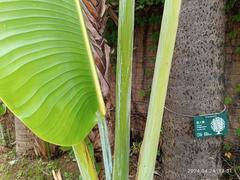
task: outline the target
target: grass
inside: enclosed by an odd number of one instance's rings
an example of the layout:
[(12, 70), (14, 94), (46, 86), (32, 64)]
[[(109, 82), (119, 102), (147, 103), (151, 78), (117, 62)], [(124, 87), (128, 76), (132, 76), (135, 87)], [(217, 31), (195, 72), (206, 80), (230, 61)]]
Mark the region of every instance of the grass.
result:
[(16, 157), (14, 150), (12, 150), (2, 154), (0, 152), (0, 180), (33, 180), (31, 179), (38, 180), (52, 180), (53, 178), (52, 174), (52, 170), (55, 170), (56, 172), (60, 169), (62, 177), (65, 180), (78, 180), (79, 178), (79, 172), (76, 161), (73, 159), (67, 154), (66, 154), (59, 158), (54, 160), (33, 159), (19, 158)]
[[(0, 152), (0, 180), (53, 180), (52, 171), (54, 169), (56, 173), (60, 169), (63, 180), (79, 180), (79, 172), (75, 158), (72, 150), (64, 151), (65, 152), (62, 156), (57, 159), (52, 160), (36, 159), (27, 159), (23, 158), (19, 159), (16, 156), (15, 150), (14, 149), (4, 153)], [(130, 167), (129, 180), (135, 180), (136, 176), (137, 165), (138, 157), (140, 149), (141, 142), (132, 142), (130, 148), (131, 152), (130, 159)], [(98, 171), (100, 179), (105, 179), (103, 169), (103, 163), (98, 163)], [(157, 162), (156, 169), (160, 171), (160, 157), (158, 157)], [(155, 174), (154, 178), (159, 179), (158, 174)], [(99, 156), (98, 159), (102, 159)], [(11, 165), (11, 163), (15, 163)]]

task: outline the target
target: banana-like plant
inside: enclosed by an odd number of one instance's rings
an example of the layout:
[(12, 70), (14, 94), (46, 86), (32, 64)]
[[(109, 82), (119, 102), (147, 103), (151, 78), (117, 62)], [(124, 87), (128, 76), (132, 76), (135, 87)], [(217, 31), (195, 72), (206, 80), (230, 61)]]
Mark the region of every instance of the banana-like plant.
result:
[[(98, 179), (96, 172), (85, 143), (84, 139), (98, 122), (103, 141), (103, 148), (106, 172), (106, 179), (111, 179), (111, 154), (107, 140), (106, 126), (104, 118), (105, 114), (105, 108), (85, 25), (80, 5), (78, 0), (0, 0), (0, 98), (19, 119), (37, 135), (46, 141), (63, 146), (72, 146), (74, 150), (81, 173), (84, 179)], [(151, 179), (153, 174), (162, 117), (175, 39), (181, 1), (166, 0), (154, 77), (147, 124), (145, 135), (141, 152), (137, 179)], [(119, 83), (117, 87), (117, 117), (115, 150), (114, 179), (128, 179), (129, 124), (132, 52), (134, 12), (134, 0), (125, 0), (120, 2), (118, 53), (118, 75)], [(127, 28), (127, 32), (123, 31)]]
[[(104, 127), (103, 119), (105, 115), (105, 107), (101, 92), (89, 41), (80, 5), (79, 0), (54, 0), (50, 1), (44, 0), (0, 0), (0, 7), (0, 98), (18, 118), (38, 136), (44, 140), (62, 146), (73, 146), (77, 159), (85, 159), (86, 161), (79, 162), (80, 168), (82, 175), (88, 174), (84, 179), (97, 179), (94, 167), (88, 158), (88, 154), (84, 139), (100, 119), (99, 124)], [(92, 178), (87, 172), (82, 172), (88, 169), (92, 169), (88, 172), (93, 172)], [(109, 148), (105, 151), (109, 154)]]
[[(172, 58), (173, 54), (179, 18), (181, 4), (181, 0), (178, 1), (174, 0), (165, 0), (164, 11), (157, 54), (151, 93), (147, 122), (139, 160), (137, 178), (139, 180), (153, 179), (154, 170), (161, 127), (164, 108), (165, 100), (170, 72)], [(113, 179), (128, 179), (128, 171), (129, 141), (129, 134), (130, 126), (129, 128), (131, 91), (132, 53), (133, 49), (132, 47), (134, 7), (134, 1), (130, 0), (124, 1), (125, 0), (119, 2), (119, 18), (118, 41), (118, 52), (116, 94), (116, 126), (114, 164)]]

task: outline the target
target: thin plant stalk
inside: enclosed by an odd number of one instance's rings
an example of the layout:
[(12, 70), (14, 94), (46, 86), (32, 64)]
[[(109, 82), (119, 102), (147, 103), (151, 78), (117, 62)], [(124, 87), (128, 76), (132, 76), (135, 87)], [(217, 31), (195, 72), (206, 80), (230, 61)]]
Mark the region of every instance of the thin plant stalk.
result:
[(110, 143), (109, 141), (108, 130), (105, 118), (99, 113), (97, 114), (98, 118), (98, 125), (100, 136), (102, 149), (103, 157), (105, 172), (105, 179), (107, 180), (111, 180), (112, 176), (112, 168), (113, 170), (112, 163), (112, 159)]
[(131, 91), (132, 69), (133, 44), (134, 22), (134, 14), (135, 0), (120, 0), (119, 3), (119, 14), (118, 37), (117, 63), (116, 96), (116, 115), (115, 138), (114, 157), (113, 180), (119, 180), (128, 179), (129, 169), (130, 130), (130, 111)]
[[(102, 96), (101, 91), (99, 91), (99, 83), (100, 82), (96, 81), (96, 87), (98, 87), (97, 92), (96, 90), (98, 97), (99, 111), (97, 112), (98, 124), (100, 135), (102, 150), (103, 154), (104, 166), (105, 170), (106, 180), (111, 180), (112, 172), (112, 158), (110, 145), (108, 135), (108, 131), (105, 119), (105, 115), (106, 111), (105, 112), (105, 107)], [(76, 0), (75, 0), (79, 7), (80, 7), (82, 7), (80, 1)], [(93, 56), (91, 50), (91, 49), (88, 49), (90, 55), (93, 60)], [(87, 38), (87, 42), (88, 46), (90, 44), (89, 39), (90, 38)], [(85, 28), (84, 30), (86, 30), (86, 26), (84, 22)], [(84, 31), (86, 34), (87, 37), (87, 31)], [(80, 8), (81, 12), (82, 14), (82, 9)], [(80, 20), (84, 21), (83, 19)], [(95, 76), (96, 74), (96, 73), (94, 74)], [(94, 66), (93, 63), (92, 65)], [(97, 78), (96, 76), (94, 77)]]
[(158, 147), (159, 141), (165, 102), (170, 72), (175, 43), (180, 11), (181, 7), (181, 0), (166, 0), (165, 2), (159, 42), (154, 73), (152, 88), (146, 126), (144, 135), (144, 139), (141, 148), (138, 167), (137, 176), (137, 180), (153, 179), (155, 165)]
[(90, 155), (88, 148), (84, 140), (78, 144), (73, 146), (72, 145), (77, 162), (81, 175), (84, 180), (98, 180), (98, 178), (95, 166)]

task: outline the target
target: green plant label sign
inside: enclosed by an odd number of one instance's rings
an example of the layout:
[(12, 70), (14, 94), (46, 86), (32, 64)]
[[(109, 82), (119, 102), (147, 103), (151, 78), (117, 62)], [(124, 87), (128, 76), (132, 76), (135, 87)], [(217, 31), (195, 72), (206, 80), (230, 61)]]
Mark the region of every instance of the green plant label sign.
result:
[(224, 136), (228, 134), (228, 115), (226, 110), (225, 112), (214, 114), (206, 115), (202, 115), (196, 116), (193, 118), (194, 122), (194, 128), (195, 136), (198, 138), (213, 136), (217, 136), (221, 135)]

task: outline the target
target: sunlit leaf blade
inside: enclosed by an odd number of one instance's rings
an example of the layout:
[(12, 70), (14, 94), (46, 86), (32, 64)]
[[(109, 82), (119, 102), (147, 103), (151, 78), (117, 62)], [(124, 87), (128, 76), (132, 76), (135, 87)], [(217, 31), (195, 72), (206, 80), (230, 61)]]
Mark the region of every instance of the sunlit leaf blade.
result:
[(153, 176), (155, 165), (161, 128), (165, 102), (167, 91), (168, 83), (175, 43), (178, 24), (181, 4), (181, 0), (166, 0), (165, 2), (159, 42), (154, 73), (153, 81), (147, 120), (146, 127), (144, 135), (144, 139), (141, 148), (138, 169), (137, 176), (137, 180), (153, 179)]
[(0, 0), (0, 7), (0, 98), (14, 113), (26, 125), (36, 134), (43, 139), (50, 142), (64, 146), (76, 144), (83, 140), (97, 122), (96, 112), (100, 111), (104, 116), (105, 111), (95, 67), (79, 2), (78, 0)]

